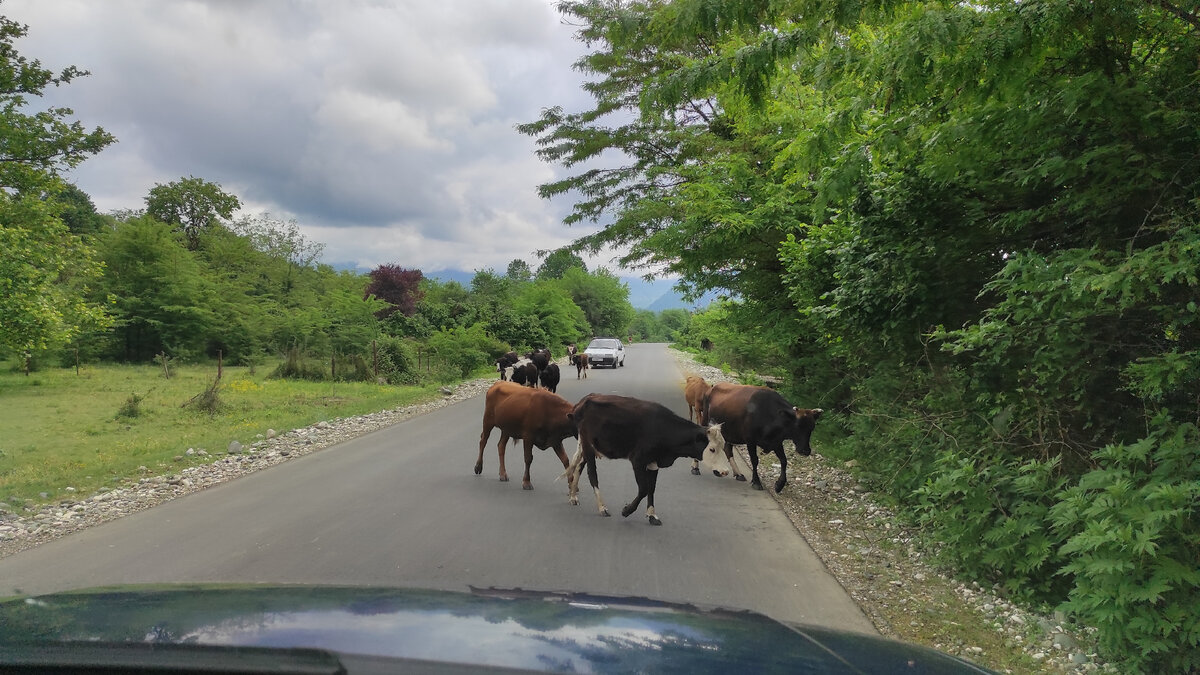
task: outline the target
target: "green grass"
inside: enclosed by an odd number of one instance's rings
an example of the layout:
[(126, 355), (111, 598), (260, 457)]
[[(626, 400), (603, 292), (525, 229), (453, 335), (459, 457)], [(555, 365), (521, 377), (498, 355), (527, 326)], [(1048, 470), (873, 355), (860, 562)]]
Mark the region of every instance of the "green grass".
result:
[[(219, 391), (220, 407), (213, 416), (182, 405), (211, 385), (216, 373), (213, 365), (177, 366), (167, 380), (158, 365), (97, 365), (84, 367), (78, 376), (73, 369), (45, 369), (26, 376), (7, 368), (0, 370), (0, 502), (30, 505), (71, 496), (77, 498), (140, 475), (139, 465), (157, 474), (213, 460), (215, 456), (175, 458), (191, 447), (222, 455), (232, 439), (247, 445), (272, 427), (280, 433), (320, 421), (378, 411), (440, 396), (437, 385), (403, 387), (365, 383), (284, 381), (265, 378), (271, 369), (260, 366), (252, 376), (246, 367), (225, 367)], [(141, 397), (136, 417), (118, 414), (134, 394)], [(77, 490), (73, 495), (63, 490), (69, 485)]]

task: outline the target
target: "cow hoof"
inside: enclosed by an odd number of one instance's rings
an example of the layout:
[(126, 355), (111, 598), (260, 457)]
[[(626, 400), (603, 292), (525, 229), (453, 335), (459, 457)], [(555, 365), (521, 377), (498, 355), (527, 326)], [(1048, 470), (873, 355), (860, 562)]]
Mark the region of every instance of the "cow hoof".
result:
[(724, 477), (729, 474), (727, 474), (727, 472), (724, 473), (717, 470), (713, 470), (713, 474), (714, 476), (719, 478)]
[(480, 464), (476, 464), (474, 467), (474, 472), (476, 475), (480, 475), (482, 473), (483, 467), (481, 463)]
[(530, 484), (526, 483), (522, 485), (522, 489), (525, 490), (529, 491), (533, 490), (533, 486)]
[(658, 526), (662, 526), (662, 521), (655, 516), (648, 516), (650, 525)]
[(740, 474), (735, 476), (736, 480), (741, 482), (745, 482), (747, 480), (745, 476)]
[(761, 483), (762, 482), (751, 482), (751, 487), (756, 490), (762, 490), (764, 489)]
[(775, 491), (777, 494), (781, 493), (783, 489), (786, 485), (786, 482), (782, 481), (777, 481), (774, 486)]
[(606, 509), (605, 509), (600, 512), (601, 516), (605, 517), (609, 517), (611, 516), (610, 512)]
[(499, 477), (499, 481), (502, 482), (508, 482), (510, 479), (506, 476), (504, 476), (503, 475)]
[(627, 505), (622, 509), (622, 516), (627, 517), (633, 513), (634, 509)]
[(574, 506), (578, 506), (578, 498), (576, 497), (570, 497), (568, 501), (570, 505)]
[[(697, 467), (693, 467), (690, 472), (694, 475), (701, 475), (701, 470)], [(716, 473), (715, 470), (714, 473)]]

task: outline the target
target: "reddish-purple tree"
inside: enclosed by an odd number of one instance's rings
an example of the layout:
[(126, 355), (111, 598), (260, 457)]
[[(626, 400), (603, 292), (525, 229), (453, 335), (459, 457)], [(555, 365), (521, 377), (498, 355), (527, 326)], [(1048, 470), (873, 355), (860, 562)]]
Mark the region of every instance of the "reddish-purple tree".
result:
[(424, 274), (418, 269), (409, 270), (394, 264), (384, 264), (369, 272), (370, 281), (365, 290), (365, 297), (374, 296), (390, 304), (376, 313), (377, 318), (384, 319), (398, 310), (406, 316), (415, 315), (417, 303), (423, 298), (423, 293), (420, 289), (420, 284)]

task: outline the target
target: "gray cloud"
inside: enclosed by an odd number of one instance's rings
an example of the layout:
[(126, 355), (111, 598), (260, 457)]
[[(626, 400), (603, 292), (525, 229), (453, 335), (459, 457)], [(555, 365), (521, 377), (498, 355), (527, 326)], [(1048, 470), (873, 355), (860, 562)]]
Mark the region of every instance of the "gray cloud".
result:
[(542, 107), (587, 105), (571, 65), (583, 48), (570, 39), (571, 28), (560, 24), (549, 0), (344, 2), (268, 1), (154, 2), (150, 0), (5, 0), (0, 11), (30, 27), (18, 50), (54, 69), (74, 64), (93, 74), (48, 94), (48, 103), (71, 106), (84, 125), (101, 125), (118, 137), (119, 143), (81, 165), (71, 176), (103, 210), (140, 207), (149, 188), (190, 174), (217, 182), (246, 201), (247, 209), (296, 218), (307, 235), (327, 245), (327, 259), (370, 266), (388, 261), (425, 269), (504, 267), (515, 257), (530, 259), (533, 250), (561, 246), (584, 230), (569, 230), (559, 223), (569, 204), (539, 200), (535, 186), (556, 176), (555, 170), (535, 159), (532, 140), (516, 134), (512, 125), (536, 118)]

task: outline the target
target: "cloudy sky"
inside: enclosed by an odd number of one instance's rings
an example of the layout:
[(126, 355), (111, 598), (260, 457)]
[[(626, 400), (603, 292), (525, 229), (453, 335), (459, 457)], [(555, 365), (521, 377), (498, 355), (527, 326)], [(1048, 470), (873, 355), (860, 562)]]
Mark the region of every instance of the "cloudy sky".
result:
[[(532, 140), (514, 132), (514, 124), (535, 119), (542, 108), (555, 105), (578, 110), (589, 102), (571, 65), (584, 50), (547, 0), (167, 0), (2, 0), (0, 13), (29, 26), (29, 35), (16, 44), (21, 53), (55, 70), (74, 64), (92, 74), (48, 94), (45, 101), (71, 107), (86, 127), (103, 126), (119, 141), (75, 170), (69, 177), (92, 197), (100, 211), (142, 207), (150, 187), (191, 175), (218, 183), (244, 201), (246, 213), (270, 212), (276, 219), (296, 219), (307, 236), (326, 245), (325, 262), (371, 266), (389, 262), (425, 270), (505, 268), (512, 258), (525, 258), (536, 268), (533, 250), (558, 247), (587, 231), (560, 224), (569, 202), (540, 200), (534, 189), (562, 171), (535, 158)], [(588, 262), (611, 266), (611, 253)]]

